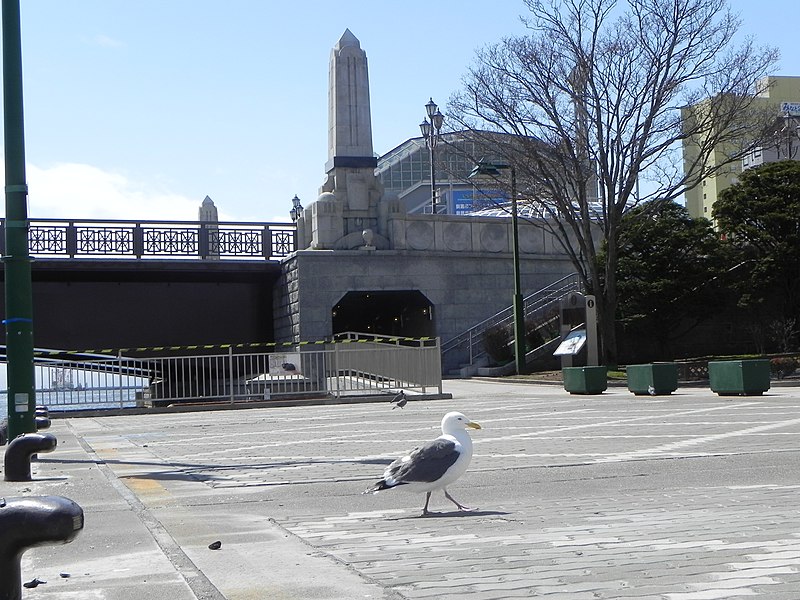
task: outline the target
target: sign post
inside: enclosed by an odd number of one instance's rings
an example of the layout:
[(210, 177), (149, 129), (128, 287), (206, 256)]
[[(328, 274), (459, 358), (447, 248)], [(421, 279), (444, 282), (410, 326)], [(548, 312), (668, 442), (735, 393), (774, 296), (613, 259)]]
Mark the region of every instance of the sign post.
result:
[(586, 316), (585, 320), (587, 336), (587, 366), (599, 366), (598, 336), (597, 335), (597, 315), (596, 300), (594, 295), (585, 295)]
[(597, 317), (596, 298), (592, 295), (585, 295), (575, 292), (563, 298), (561, 302), (560, 319), (560, 329), (562, 342), (553, 354), (561, 357), (562, 367), (573, 367), (574, 358), (586, 347), (586, 366), (599, 366), (599, 349), (597, 330)]

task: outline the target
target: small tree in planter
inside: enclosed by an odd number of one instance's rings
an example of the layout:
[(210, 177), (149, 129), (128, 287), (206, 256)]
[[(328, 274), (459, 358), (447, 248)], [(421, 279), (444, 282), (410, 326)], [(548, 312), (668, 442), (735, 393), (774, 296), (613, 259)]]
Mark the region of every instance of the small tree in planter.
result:
[(527, 351), (535, 349), (554, 338), (559, 336), (558, 310), (556, 310), (543, 314), (538, 318), (530, 318), (525, 320), (525, 335)]
[(488, 355), (496, 364), (501, 365), (505, 364), (511, 361), (514, 357), (512, 345), (513, 337), (511, 330), (507, 327), (499, 325), (495, 325), (486, 329), (483, 335), (483, 346)]

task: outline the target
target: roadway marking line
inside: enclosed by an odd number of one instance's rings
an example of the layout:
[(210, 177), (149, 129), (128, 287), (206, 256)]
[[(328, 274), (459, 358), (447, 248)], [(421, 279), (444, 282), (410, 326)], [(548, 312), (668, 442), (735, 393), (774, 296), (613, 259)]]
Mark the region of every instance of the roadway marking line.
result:
[(516, 439), (524, 439), (532, 437), (536, 437), (549, 434), (622, 424), (629, 424), (646, 420), (652, 420), (656, 418), (662, 419), (685, 415), (704, 413), (732, 408), (744, 408), (759, 404), (755, 402), (744, 402), (739, 404), (704, 408), (680, 411), (672, 413), (652, 415), (628, 418), (566, 426), (555, 427), (538, 431), (510, 435), (501, 437), (491, 438), (479, 437), (481, 438), (473, 438), (473, 444), (502, 441)]
[(676, 450), (680, 450), (727, 438), (748, 435), (790, 426), (800, 424), (800, 418), (784, 421), (717, 434), (703, 436), (656, 446), (652, 448), (633, 451), (612, 455), (602, 459), (598, 459), (594, 462), (617, 462), (635, 459), (645, 456), (652, 456), (662, 454)]
[(156, 495), (171, 495), (162, 484), (153, 479), (134, 476), (120, 476), (119, 478), (135, 495), (147, 495), (151, 496)]

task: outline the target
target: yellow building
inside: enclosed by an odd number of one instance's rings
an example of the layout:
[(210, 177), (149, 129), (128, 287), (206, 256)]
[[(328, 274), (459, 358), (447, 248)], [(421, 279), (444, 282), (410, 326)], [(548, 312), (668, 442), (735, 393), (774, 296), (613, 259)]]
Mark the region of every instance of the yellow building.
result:
[[(800, 77), (770, 76), (759, 82), (759, 89), (763, 90), (757, 97), (759, 102), (775, 107), (776, 120), (785, 118), (794, 120), (800, 116)], [(685, 192), (686, 207), (693, 218), (701, 217), (711, 218), (712, 207), (721, 191), (735, 182), (743, 167), (742, 161), (737, 161), (728, 165), (720, 172), (713, 176), (703, 179), (701, 184)], [(788, 158), (769, 148), (756, 148), (743, 160), (745, 168), (768, 162)], [(692, 164), (692, 159), (696, 154), (695, 145), (689, 140), (685, 140), (683, 147), (685, 169)], [(723, 148), (715, 148), (709, 158), (709, 166), (724, 163), (726, 154)], [(697, 104), (688, 110), (697, 110)], [(796, 159), (800, 157), (792, 156)]]

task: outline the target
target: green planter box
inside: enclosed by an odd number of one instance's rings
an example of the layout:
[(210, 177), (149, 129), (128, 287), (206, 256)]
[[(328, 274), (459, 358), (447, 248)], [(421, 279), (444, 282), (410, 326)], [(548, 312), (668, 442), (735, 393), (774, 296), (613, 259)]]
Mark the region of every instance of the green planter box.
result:
[(666, 362), (661, 363), (652, 363), (637, 365), (631, 365), (627, 367), (627, 383), (629, 391), (637, 395), (669, 395), (678, 388), (678, 375), (677, 364)]
[(770, 364), (768, 359), (756, 359), (754, 360), (713, 361), (708, 362), (710, 388), (719, 395), (759, 395), (770, 389)]
[(571, 394), (597, 394), (601, 393), (607, 389), (607, 368), (604, 366), (588, 366), (584, 367), (563, 367), (562, 373), (564, 389)]

